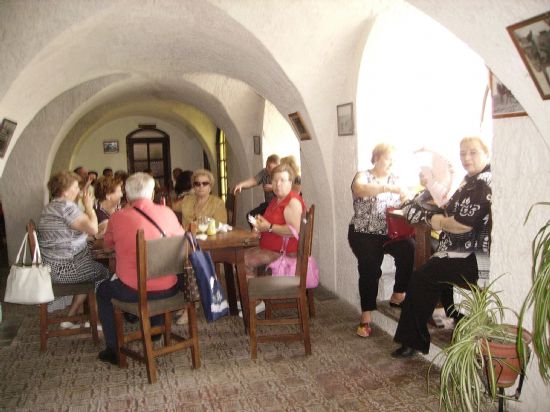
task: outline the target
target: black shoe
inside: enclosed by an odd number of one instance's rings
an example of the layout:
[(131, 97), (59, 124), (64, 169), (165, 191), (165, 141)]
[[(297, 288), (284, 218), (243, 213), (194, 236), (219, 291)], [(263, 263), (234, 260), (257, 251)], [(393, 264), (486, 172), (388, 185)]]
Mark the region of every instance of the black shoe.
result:
[(415, 355), (417, 351), (414, 349), (410, 347), (404, 345), (399, 348), (390, 354), (394, 358), (407, 358), (411, 357)]
[(153, 335), (152, 334), (151, 339), (153, 342), (157, 342), (160, 341), (163, 335), (161, 334), (156, 334), (158, 335)]
[(137, 323), (139, 320), (140, 319), (136, 316), (132, 314), (124, 312), (126, 313), (123, 314), (126, 321), (132, 324)]
[(402, 302), (398, 303), (395, 303), (390, 301), (389, 303), (390, 307), (400, 308), (401, 310), (402, 306)]
[(99, 351), (98, 358), (103, 362), (110, 363), (116, 365), (118, 365), (117, 355), (115, 351), (109, 347), (106, 348), (106, 349), (100, 352)]

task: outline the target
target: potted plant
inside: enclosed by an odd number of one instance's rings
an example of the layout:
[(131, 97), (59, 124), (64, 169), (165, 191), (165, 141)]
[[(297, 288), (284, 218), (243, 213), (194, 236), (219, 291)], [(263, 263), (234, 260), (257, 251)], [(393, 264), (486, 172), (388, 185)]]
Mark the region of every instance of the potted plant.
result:
[[(549, 331), (550, 325), (550, 295), (549, 291), (550, 285), (550, 221), (547, 221), (538, 231), (533, 241), (532, 250), (533, 261), (532, 268), (532, 272), (533, 284), (522, 306), (519, 317), (518, 326), (523, 325), (526, 312), (529, 308), (533, 308), (533, 346), (538, 359), (538, 363), (540, 374), (543, 379), (546, 383), (550, 383), (550, 335)], [(518, 340), (518, 348), (523, 364), (526, 364), (527, 359), (525, 346), (521, 340)], [(526, 223), (534, 206), (541, 205), (550, 206), (550, 202), (540, 202), (534, 204), (529, 210), (524, 223)]]
[[(503, 323), (505, 309), (497, 292), (492, 289), (496, 281), (492, 281), (486, 288), (481, 288), (477, 285), (468, 283), (469, 289), (456, 288), (463, 298), (457, 309), (466, 314), (456, 325), (450, 345), (442, 351), (434, 361), (440, 356), (444, 358), (442, 363), (439, 388), (440, 406), (447, 411), (470, 411), (479, 410), (484, 403), (504, 397), (503, 390), (498, 389), (513, 385), (521, 368), (516, 346), (518, 328)], [(529, 341), (531, 335), (524, 331), (523, 338)], [(499, 352), (503, 347), (509, 353), (505, 356)], [(511, 355), (511, 359), (506, 357)]]

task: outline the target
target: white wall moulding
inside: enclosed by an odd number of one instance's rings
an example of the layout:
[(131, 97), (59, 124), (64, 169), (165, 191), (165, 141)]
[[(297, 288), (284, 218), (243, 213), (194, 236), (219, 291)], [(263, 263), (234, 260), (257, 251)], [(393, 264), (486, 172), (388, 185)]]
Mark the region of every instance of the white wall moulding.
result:
[(0, 158), (3, 158), (6, 152), (12, 136), (17, 125), (17, 123), (13, 121), (7, 119), (3, 119), (0, 128)]
[(492, 118), (495, 119), (511, 117), (526, 116), (527, 114), (521, 105), (516, 99), (509, 89), (491, 72), (489, 72), (490, 86), (492, 102)]
[(550, 11), (542, 14), (512, 25), (507, 27), (507, 29), (525, 65), (543, 100), (550, 99)]
[(291, 124), (296, 134), (300, 140), (311, 140), (311, 136), (308, 131), (302, 118), (299, 112), (295, 112), (288, 115), (291, 122)]
[(338, 136), (348, 136), (354, 134), (354, 128), (353, 107), (353, 103), (349, 103), (343, 104), (337, 106), (337, 114)]

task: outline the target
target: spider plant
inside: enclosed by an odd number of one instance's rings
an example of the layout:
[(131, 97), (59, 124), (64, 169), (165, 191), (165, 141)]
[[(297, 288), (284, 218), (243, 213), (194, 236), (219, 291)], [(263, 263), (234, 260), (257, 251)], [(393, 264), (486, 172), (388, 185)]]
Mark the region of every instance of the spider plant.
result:
[[(549, 370), (550, 362), (550, 338), (549, 334), (550, 314), (550, 220), (541, 227), (533, 240), (532, 249), (532, 272), (533, 284), (522, 306), (519, 317), (518, 326), (522, 326), (527, 310), (532, 307), (533, 311), (533, 344), (538, 360), (538, 364), (540, 375), (546, 383), (550, 383), (550, 374)], [(518, 339), (518, 351), (524, 368), (527, 362), (527, 358), (525, 346), (522, 341)], [(543, 205), (550, 206), (550, 202), (538, 202), (531, 206), (527, 214), (524, 224), (526, 223), (533, 208), (538, 205)]]
[(495, 358), (489, 346), (488, 342), (494, 341), (505, 342), (515, 345), (516, 341), (516, 333), (510, 333), (511, 326), (503, 323), (505, 308), (497, 292), (492, 289), (496, 279), (485, 288), (481, 288), (477, 285), (468, 283), (470, 290), (456, 288), (463, 300), (457, 306), (461, 312), (465, 313), (465, 317), (458, 322), (452, 336), (451, 344), (441, 352), (431, 364), (429, 372), (439, 356), (444, 358), (441, 369), (439, 395), (441, 408), (448, 411), (479, 411), (481, 406), (490, 401), (496, 400), (499, 396), (497, 389), (498, 376), (501, 372), (496, 370), (495, 366), (502, 367), (502, 362)]

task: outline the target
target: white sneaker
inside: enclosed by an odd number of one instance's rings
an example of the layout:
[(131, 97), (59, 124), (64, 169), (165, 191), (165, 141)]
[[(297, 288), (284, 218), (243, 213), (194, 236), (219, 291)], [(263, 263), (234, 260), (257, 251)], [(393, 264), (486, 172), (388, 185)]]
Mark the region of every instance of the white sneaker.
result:
[(60, 323), (60, 328), (63, 329), (76, 329), (81, 327), (79, 326), (81, 325), (77, 324), (67, 321)]
[[(260, 301), (260, 303), (256, 305), (256, 315), (265, 311), (265, 303), (264, 301)], [(243, 317), (242, 312), (242, 310), (240, 310), (240, 302), (238, 302), (239, 313), (238, 316), (242, 318)]]

